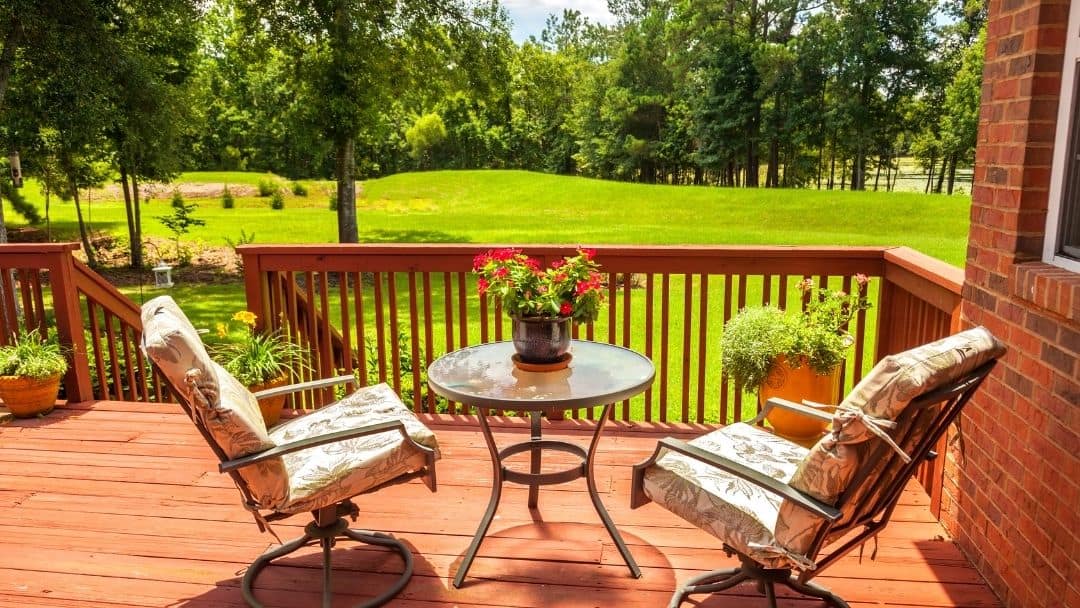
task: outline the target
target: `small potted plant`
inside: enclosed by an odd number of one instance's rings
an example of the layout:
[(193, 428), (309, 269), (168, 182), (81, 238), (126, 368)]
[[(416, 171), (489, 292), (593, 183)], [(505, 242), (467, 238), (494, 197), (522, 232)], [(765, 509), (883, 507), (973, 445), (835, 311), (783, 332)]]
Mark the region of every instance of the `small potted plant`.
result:
[(61, 380), (68, 368), (67, 360), (61, 347), (55, 339), (43, 340), (36, 329), (28, 332), (22, 331), (8, 344), (0, 347), (0, 397), (11, 413), (18, 417), (32, 417), (46, 414), (54, 408), (57, 399)]
[(571, 324), (591, 322), (597, 318), (603, 299), (601, 277), (594, 250), (579, 248), (577, 255), (556, 260), (546, 269), (519, 249), (508, 248), (488, 251), (474, 257), (473, 271), (479, 275), (478, 288), (481, 295), (501, 302), (502, 308), (513, 320), (512, 335), (517, 356), (526, 364), (551, 364), (567, 360), (571, 334)]
[[(846, 330), (854, 314), (871, 306), (863, 294), (868, 278), (858, 273), (854, 278), (855, 287), (852, 293), (815, 287), (811, 279), (805, 279), (798, 286), (805, 295), (806, 306), (798, 315), (770, 306), (745, 308), (726, 323), (721, 340), (722, 374), (749, 392), (757, 393), (761, 403), (773, 396), (834, 406), (839, 392), (840, 373), (844, 358), (853, 341)], [(799, 441), (814, 441), (825, 428), (822, 424), (803, 416), (775, 408), (769, 413), (768, 420), (778, 434)]]
[[(240, 322), (241, 328), (239, 332), (232, 331), (228, 323), (217, 323), (217, 337), (223, 341), (211, 348), (213, 356), (222, 367), (253, 392), (286, 385), (302, 370), (308, 367), (306, 349), (290, 341), (282, 330), (264, 333), (255, 331), (257, 316), (250, 311), (239, 311), (230, 320)], [(285, 395), (258, 401), (267, 428), (278, 423), (285, 400)]]

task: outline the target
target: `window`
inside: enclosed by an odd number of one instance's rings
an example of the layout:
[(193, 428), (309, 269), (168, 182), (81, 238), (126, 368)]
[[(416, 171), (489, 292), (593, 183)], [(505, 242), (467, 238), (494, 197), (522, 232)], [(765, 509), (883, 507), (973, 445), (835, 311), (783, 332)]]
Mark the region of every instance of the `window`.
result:
[(1044, 260), (1049, 263), (1080, 272), (1080, 79), (1077, 72), (1080, 67), (1080, 10), (1072, 10), (1069, 22), (1065, 56), (1054, 153), (1049, 204), (1045, 238)]

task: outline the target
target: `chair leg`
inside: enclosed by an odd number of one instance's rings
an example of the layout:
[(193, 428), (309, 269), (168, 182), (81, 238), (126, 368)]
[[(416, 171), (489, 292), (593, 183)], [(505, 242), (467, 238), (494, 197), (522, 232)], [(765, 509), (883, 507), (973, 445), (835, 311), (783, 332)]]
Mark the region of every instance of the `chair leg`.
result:
[(242, 594), (245, 601), (251, 608), (267, 608), (254, 597), (253, 585), (260, 572), (274, 560), (291, 553), (309, 544), (317, 542), (321, 545), (323, 557), (323, 596), (322, 607), (330, 608), (332, 599), (331, 580), (332, 575), (331, 552), (339, 536), (367, 544), (387, 547), (397, 552), (401, 557), (404, 564), (403, 572), (394, 584), (372, 599), (356, 604), (355, 608), (373, 608), (385, 604), (395, 597), (408, 583), (413, 573), (413, 561), (411, 552), (405, 544), (384, 533), (355, 530), (349, 529), (347, 520), (340, 518), (328, 525), (319, 527), (315, 521), (307, 525), (302, 536), (269, 550), (254, 560), (247, 570), (242, 580)]
[(837, 596), (827, 589), (814, 583), (800, 581), (796, 575), (780, 581), (790, 588), (804, 595), (821, 599), (835, 608), (849, 608), (849, 605), (841, 598)]
[(678, 608), (690, 594), (714, 593), (730, 589), (744, 582), (753, 581), (758, 592), (764, 595), (770, 608), (777, 608), (775, 584), (782, 584), (804, 595), (820, 599), (833, 608), (849, 608), (848, 604), (842, 599), (826, 589), (813, 583), (800, 581), (789, 569), (781, 569), (765, 568), (747, 556), (739, 554), (741, 566), (733, 569), (718, 570), (702, 574), (687, 580), (676, 590), (667, 608)]

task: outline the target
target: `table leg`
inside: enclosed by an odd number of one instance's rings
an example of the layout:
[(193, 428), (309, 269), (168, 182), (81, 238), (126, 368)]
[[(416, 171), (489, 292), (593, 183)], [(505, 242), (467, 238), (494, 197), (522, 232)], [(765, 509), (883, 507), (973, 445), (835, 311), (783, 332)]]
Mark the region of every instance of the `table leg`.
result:
[(495, 441), (487, 420), (489, 413), (489, 408), (478, 407), (478, 415), (481, 428), (492, 459), (493, 469), (492, 491), (487, 508), (482, 518), (475, 535), (466, 552), (456, 574), (453, 584), (454, 588), (460, 588), (469, 569), (489, 528), (497, 509), (501, 496), (501, 491), (503, 483), (503, 467)]
[(596, 485), (593, 467), (600, 437), (614, 405), (609, 404), (604, 406), (601, 416), (597, 421), (593, 436), (588, 450), (585, 469), (588, 491), (594, 507), (628, 567), (633, 577), (641, 578), (641, 571), (609, 515), (600, 498)]
[[(537, 411), (530, 412), (531, 422), (531, 441), (539, 441), (541, 438), (541, 412)], [(536, 448), (530, 452), (530, 471), (533, 475), (540, 473), (542, 464), (541, 459), (542, 453), (541, 449)], [(538, 503), (539, 487), (539, 483), (535, 481), (529, 485), (528, 502), (529, 509), (535, 509)]]

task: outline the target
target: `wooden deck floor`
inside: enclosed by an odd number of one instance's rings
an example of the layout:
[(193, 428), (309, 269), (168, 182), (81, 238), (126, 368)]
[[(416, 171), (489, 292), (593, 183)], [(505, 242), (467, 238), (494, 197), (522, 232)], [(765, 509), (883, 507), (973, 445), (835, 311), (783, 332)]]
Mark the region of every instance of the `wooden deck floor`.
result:
[[(178, 407), (100, 401), (59, 410), (42, 419), (12, 422), (0, 427), (0, 608), (34, 606), (98, 608), (122, 606), (241, 607), (239, 580), (245, 566), (274, 540), (258, 532), (227, 476), (216, 473), (216, 460)], [(508, 485), (497, 517), (464, 586), (458, 591), (449, 584), (486, 504), (490, 486), (490, 463), (477, 427), (446, 417), (429, 421), (443, 445), (438, 494), (431, 494), (418, 481), (359, 498), (360, 527), (391, 532), (415, 549), (416, 576), (391, 606), (435, 608), (441, 606), (541, 607), (664, 607), (676, 583), (697, 572), (730, 564), (713, 539), (652, 504), (632, 512), (628, 507), (629, 466), (650, 453), (662, 428), (613, 426), (602, 442), (598, 476), (604, 501), (644, 571), (642, 579), (632, 579), (590, 505), (583, 481), (542, 489), (538, 514), (529, 514), (525, 490)], [(999, 606), (992, 593), (930, 515), (925, 494), (913, 486), (880, 541), (877, 562), (848, 557), (817, 580), (857, 606)], [(400, 561), (377, 549), (359, 550), (344, 543), (335, 549), (337, 598), (344, 606), (392, 579)], [(270, 606), (318, 606), (318, 555), (291, 557), (262, 574), (258, 593)], [(701, 607), (765, 606), (750, 586), (700, 602)], [(584, 439), (587, 432), (568, 420), (545, 433)], [(303, 515), (274, 526), (283, 539), (298, 535)], [(502, 437), (527, 434), (526, 424), (511, 421), (499, 431)], [(787, 608), (819, 606), (819, 602), (789, 599), (780, 603)]]

